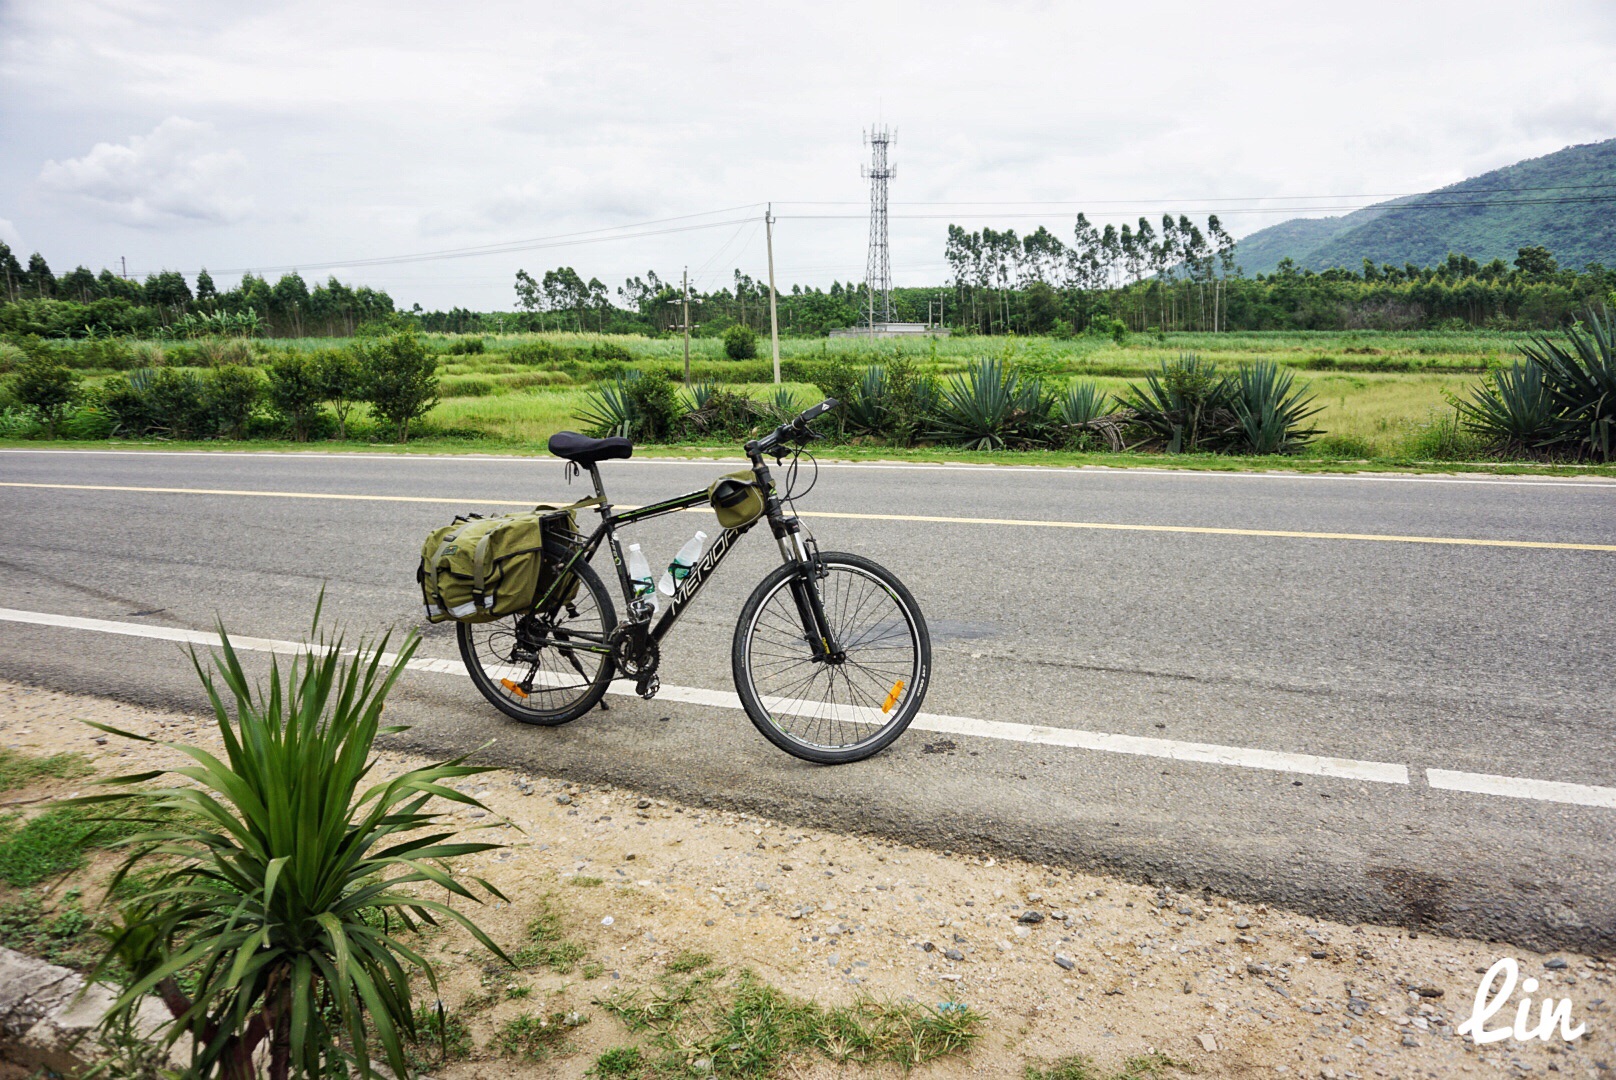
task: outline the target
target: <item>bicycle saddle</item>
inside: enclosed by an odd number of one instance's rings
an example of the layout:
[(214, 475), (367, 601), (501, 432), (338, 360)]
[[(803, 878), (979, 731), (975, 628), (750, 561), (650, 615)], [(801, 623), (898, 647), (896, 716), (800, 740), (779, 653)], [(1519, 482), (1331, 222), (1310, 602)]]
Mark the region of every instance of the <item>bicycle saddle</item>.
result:
[(633, 445), (628, 438), (617, 436), (597, 439), (584, 436), (574, 432), (564, 431), (552, 435), (548, 442), (549, 453), (581, 465), (590, 465), (603, 460), (632, 457)]

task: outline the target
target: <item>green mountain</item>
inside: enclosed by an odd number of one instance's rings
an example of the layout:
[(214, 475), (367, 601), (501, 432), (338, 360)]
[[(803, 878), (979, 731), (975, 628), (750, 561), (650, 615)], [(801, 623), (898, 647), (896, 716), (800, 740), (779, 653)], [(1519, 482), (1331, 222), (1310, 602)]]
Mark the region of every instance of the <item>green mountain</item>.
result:
[(1497, 257), (1511, 264), (1522, 246), (1547, 246), (1562, 267), (1579, 269), (1589, 262), (1616, 265), (1616, 139), (1567, 148), (1490, 172), (1435, 191), (1382, 203), (1339, 217), (1287, 220), (1241, 239), (1235, 257), (1247, 275), (1272, 272), (1283, 258), (1290, 257), (1300, 269), (1361, 268), (1364, 259), (1401, 266), (1409, 262), (1422, 266), (1442, 262), (1450, 252), (1465, 254), (1484, 264)]

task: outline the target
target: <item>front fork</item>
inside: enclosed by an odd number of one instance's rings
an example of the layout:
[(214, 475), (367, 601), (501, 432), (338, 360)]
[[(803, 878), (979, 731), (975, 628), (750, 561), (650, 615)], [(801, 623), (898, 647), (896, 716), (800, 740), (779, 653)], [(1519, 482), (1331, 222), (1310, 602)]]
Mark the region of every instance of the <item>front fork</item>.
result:
[(813, 658), (816, 662), (839, 663), (844, 657), (825, 613), (820, 592), (814, 582), (827, 576), (822, 568), (816, 545), (802, 538), (800, 527), (796, 521), (790, 521), (776, 538), (783, 558), (788, 565), (795, 565), (799, 570), (788, 582), (798, 612), (805, 639), (810, 646)]

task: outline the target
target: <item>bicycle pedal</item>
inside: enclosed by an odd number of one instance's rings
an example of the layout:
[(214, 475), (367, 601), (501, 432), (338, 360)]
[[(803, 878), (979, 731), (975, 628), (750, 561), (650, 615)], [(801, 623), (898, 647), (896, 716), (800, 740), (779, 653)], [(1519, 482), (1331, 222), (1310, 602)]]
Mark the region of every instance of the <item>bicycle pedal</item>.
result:
[(644, 700), (652, 700), (660, 690), (660, 680), (654, 673), (638, 680), (637, 692)]

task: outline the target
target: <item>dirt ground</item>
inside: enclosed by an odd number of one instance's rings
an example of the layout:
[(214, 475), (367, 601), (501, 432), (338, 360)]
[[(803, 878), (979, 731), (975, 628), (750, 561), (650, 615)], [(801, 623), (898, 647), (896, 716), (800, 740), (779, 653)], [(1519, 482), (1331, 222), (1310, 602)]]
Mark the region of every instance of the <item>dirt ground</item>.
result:
[[(600, 1051), (636, 1040), (598, 1003), (616, 990), (648, 988), (670, 958), (689, 951), (708, 953), (727, 968), (749, 968), (779, 989), (832, 1006), (860, 997), (965, 1003), (985, 1016), (982, 1039), (969, 1053), (915, 1070), (924, 1077), (1020, 1077), (1025, 1066), (1080, 1053), (1110, 1071), (1138, 1053), (1163, 1052), (1196, 1076), (1432, 1077), (1542, 1074), (1614, 1078), (1612, 962), (1568, 953), (1540, 955), (1497, 943), (1437, 938), (1388, 927), (1344, 925), (1203, 893), (1179, 894), (1067, 869), (932, 851), (667, 802), (627, 790), (578, 786), (543, 776), (496, 772), (463, 783), (491, 812), (457, 809), (454, 819), (509, 847), (468, 861), (512, 899), (470, 912), (498, 943), (514, 951), (545, 895), (561, 914), (567, 936), (584, 947), (584, 961), (570, 975), (503, 971), (463, 933), (433, 934), (428, 954), (443, 967), (445, 1008), (468, 1010), (475, 1049), (470, 1059), (432, 1070), (446, 1080), (519, 1076), (582, 1077)], [(73, 721), (89, 718), (155, 737), (209, 744), (212, 722), (0, 682), (0, 744), (32, 753), (83, 751), (102, 773), (132, 771), (168, 753), (106, 737)], [(1506, 1040), (1480, 1047), (1452, 1030), (1470, 1012), (1483, 971), (1507, 954), (1541, 984), (1537, 997), (1569, 998), (1587, 1033), (1575, 1042)], [(533, 1065), (498, 1056), (488, 1044), (498, 1026), (520, 1013), (580, 1013), (564, 1051)], [(806, 1077), (855, 1074), (858, 1070), (804, 1057), (787, 1074)], [(83, 780), (6, 795), (17, 812), (34, 810), (21, 799), (84, 789)], [(384, 752), (378, 769), (390, 775), (415, 762)], [(1491, 1025), (1511, 1022), (1520, 993)]]

